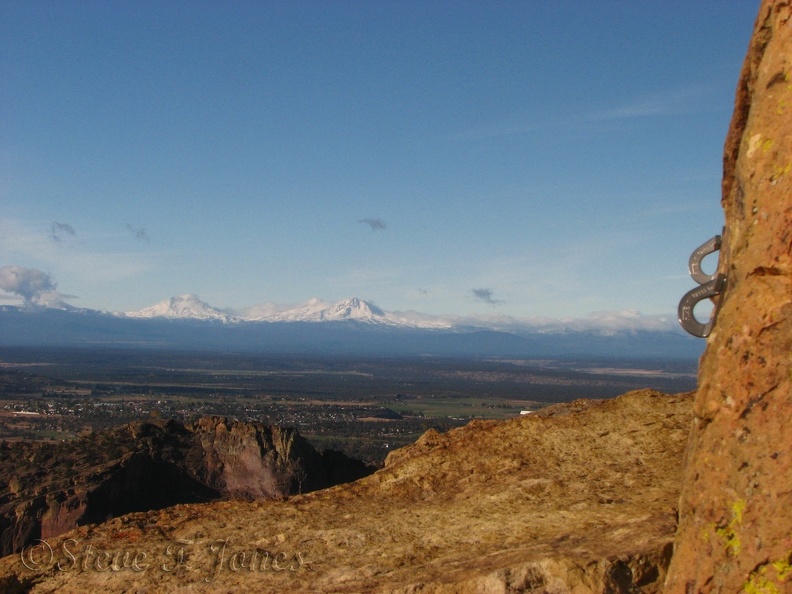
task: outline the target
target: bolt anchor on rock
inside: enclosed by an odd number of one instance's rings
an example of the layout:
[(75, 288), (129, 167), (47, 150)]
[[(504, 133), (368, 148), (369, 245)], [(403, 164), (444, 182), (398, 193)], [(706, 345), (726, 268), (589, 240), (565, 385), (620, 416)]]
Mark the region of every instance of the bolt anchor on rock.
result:
[[(716, 235), (694, 250), (689, 259), (688, 268), (690, 275), (700, 286), (688, 291), (682, 298), (678, 307), (678, 320), (683, 329), (694, 336), (705, 338), (709, 335), (715, 322), (720, 301), (715, 299), (724, 291), (726, 284), (726, 275), (716, 272), (709, 274), (704, 273), (701, 267), (702, 260), (708, 255), (720, 250), (722, 239), (721, 235)], [(694, 316), (694, 309), (697, 304), (704, 299), (714, 299), (714, 307), (707, 322), (701, 322)]]

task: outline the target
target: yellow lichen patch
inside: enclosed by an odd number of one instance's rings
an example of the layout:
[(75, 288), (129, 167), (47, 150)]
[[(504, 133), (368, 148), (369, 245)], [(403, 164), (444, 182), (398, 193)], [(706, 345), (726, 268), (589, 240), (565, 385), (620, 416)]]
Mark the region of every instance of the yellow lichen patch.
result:
[(758, 569), (750, 574), (748, 581), (744, 585), (742, 591), (745, 594), (779, 594), (783, 591), (786, 591), (786, 587), (782, 590), (783, 583), (788, 581), (792, 576), (792, 564), (790, 564), (790, 558), (792, 558), (792, 551), (785, 559), (779, 560), (768, 564), (764, 564)]
[(792, 170), (792, 163), (788, 163), (786, 166), (782, 167), (776, 163), (773, 167), (774, 171), (770, 178), (770, 183), (774, 185), (784, 176)]
[(780, 590), (778, 589), (777, 585), (767, 579), (765, 575), (766, 567), (764, 567), (758, 572), (753, 572), (743, 589), (744, 594), (780, 594)]
[(792, 557), (792, 553), (787, 557), (789, 558), (778, 561), (773, 562), (772, 565), (776, 571), (780, 580), (785, 581), (791, 577), (792, 577), (792, 564), (790, 564), (789, 557)]
[(738, 499), (732, 506), (731, 515), (731, 519), (726, 527), (716, 528), (715, 533), (723, 539), (728, 554), (735, 556), (739, 555), (741, 548), (741, 544), (737, 529), (741, 525), (743, 513), (746, 507), (746, 502), (742, 499)]
[(772, 148), (773, 144), (773, 140), (768, 138), (763, 141), (761, 146), (763, 152), (766, 152)]

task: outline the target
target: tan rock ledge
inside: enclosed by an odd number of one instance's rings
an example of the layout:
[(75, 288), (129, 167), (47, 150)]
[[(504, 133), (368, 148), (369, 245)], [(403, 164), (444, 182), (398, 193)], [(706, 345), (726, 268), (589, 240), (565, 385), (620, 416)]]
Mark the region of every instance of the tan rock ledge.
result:
[(416, 444), (393, 453), (382, 470), (356, 482), (281, 501), (182, 505), (156, 512), (132, 514), (99, 525), (83, 527), (0, 561), (0, 590), (7, 592), (63, 593), (106, 592), (450, 592), (657, 592), (664, 581), (675, 527), (684, 451), (692, 416), (691, 395), (665, 395), (645, 389), (605, 401), (578, 401), (505, 421), (478, 421), (443, 435), (430, 430)]

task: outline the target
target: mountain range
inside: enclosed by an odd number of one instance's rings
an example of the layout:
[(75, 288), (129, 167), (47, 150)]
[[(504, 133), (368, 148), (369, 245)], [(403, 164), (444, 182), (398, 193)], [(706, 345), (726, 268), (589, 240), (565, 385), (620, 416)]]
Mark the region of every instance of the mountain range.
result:
[(487, 316), (448, 316), (424, 314), (417, 312), (388, 312), (367, 301), (354, 297), (334, 303), (315, 298), (297, 306), (281, 306), (270, 303), (240, 311), (223, 310), (210, 305), (191, 294), (183, 294), (137, 311), (117, 313), (74, 307), (61, 301), (36, 306), (0, 306), (0, 346), (123, 346), (278, 353), (304, 353), (346, 355), (408, 356), (417, 355), (453, 356), (568, 357), (572, 356), (690, 358), (699, 356), (704, 344), (684, 334), (671, 317), (642, 315), (633, 311), (605, 312), (582, 318), (559, 319), (537, 318), (518, 318), (495, 314)]
[(350, 298), (334, 303), (315, 298), (296, 306), (279, 306), (270, 304), (238, 313), (232, 313), (214, 307), (200, 300), (196, 295), (184, 294), (161, 302), (138, 311), (126, 312), (120, 315), (132, 318), (154, 318), (202, 320), (226, 323), (257, 322), (327, 322), (354, 321), (362, 323), (392, 326), (434, 328), (442, 327), (447, 328), (452, 326), (444, 321), (421, 320), (416, 316), (402, 316), (385, 312), (375, 305), (355, 297)]
[[(118, 315), (131, 318), (146, 318), (185, 319), (211, 321), (226, 323), (259, 322), (341, 322), (352, 321), (366, 324), (408, 328), (445, 329), (474, 328), (515, 332), (548, 333), (583, 331), (591, 331), (607, 335), (625, 331), (677, 331), (676, 321), (667, 316), (642, 315), (634, 310), (615, 312), (599, 312), (584, 318), (555, 319), (551, 318), (517, 318), (500, 314), (469, 316), (437, 315), (423, 314), (415, 311), (401, 312), (387, 312), (371, 303), (356, 297), (345, 299), (334, 303), (315, 298), (299, 305), (283, 306), (270, 303), (240, 311), (224, 310), (211, 306), (192, 294), (183, 294), (137, 311), (129, 311)], [(55, 308), (65, 309), (60, 302)]]

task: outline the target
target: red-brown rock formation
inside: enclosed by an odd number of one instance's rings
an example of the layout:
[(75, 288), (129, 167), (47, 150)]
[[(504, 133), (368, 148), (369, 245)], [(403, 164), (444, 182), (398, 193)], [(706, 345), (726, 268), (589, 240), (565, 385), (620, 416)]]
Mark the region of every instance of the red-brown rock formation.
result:
[(738, 85), (734, 115), (725, 148), (722, 204), (725, 212), (726, 228), (720, 259), (720, 271), (727, 275), (727, 284), (716, 323), (700, 365), (694, 427), (691, 436), (680, 508), (680, 524), (666, 591), (672, 594), (707, 592), (781, 593), (792, 589), (792, 2), (779, 0), (763, 0)]
[(278, 499), (360, 478), (374, 470), (337, 452), (319, 453), (294, 429), (212, 417), (184, 425), (176, 421), (156, 422), (138, 422), (84, 437), (76, 442), (56, 444), (34, 443), (2, 444), (0, 450), (0, 513), (0, 554), (6, 555), (20, 550), (32, 541), (56, 536), (79, 525), (102, 522), (109, 518), (135, 511), (146, 511), (178, 504), (225, 498), (251, 501), (264, 498)]

